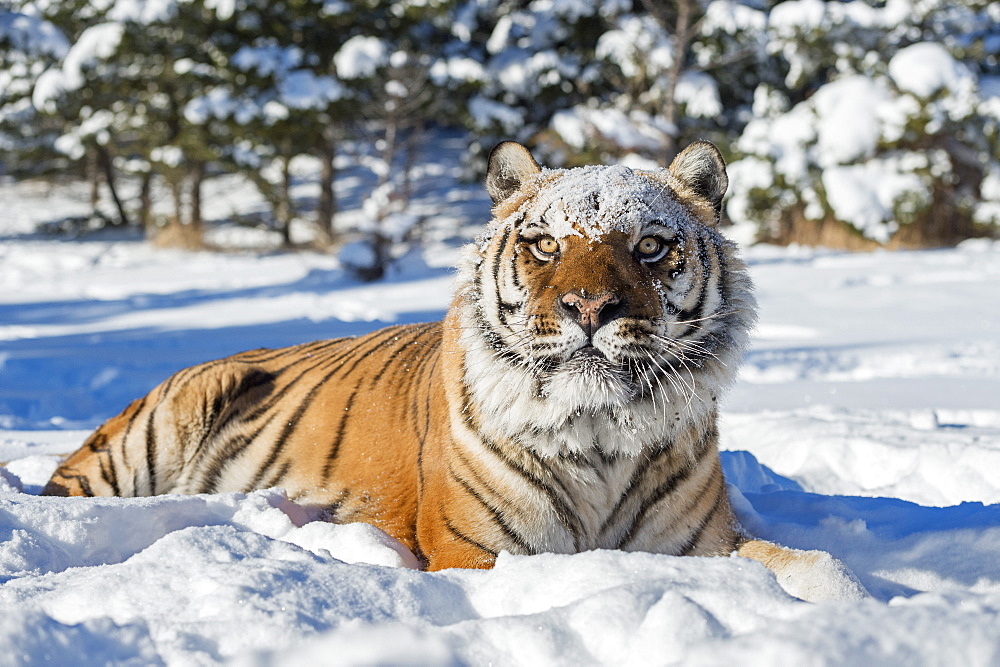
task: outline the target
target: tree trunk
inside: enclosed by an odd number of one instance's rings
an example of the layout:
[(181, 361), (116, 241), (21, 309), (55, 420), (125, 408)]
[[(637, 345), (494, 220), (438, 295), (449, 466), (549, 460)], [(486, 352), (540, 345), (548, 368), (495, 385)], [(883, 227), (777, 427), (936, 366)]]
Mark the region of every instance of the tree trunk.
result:
[(146, 172), (142, 178), (139, 197), (139, 224), (148, 238), (151, 234), (153, 225), (153, 221), (151, 208), (152, 204), (151, 199), (152, 195), (151, 190), (153, 177), (152, 172)]
[(104, 174), (104, 177), (119, 215), (119, 220), (118, 225), (125, 226), (131, 225), (123, 204), (118, 194), (111, 155), (105, 146), (98, 144), (96, 148), (99, 164)]
[(202, 189), (205, 173), (205, 163), (202, 161), (197, 161), (194, 166), (191, 174), (190, 208), (189, 223), (193, 230), (200, 237), (202, 233), (203, 224), (202, 219)]
[(275, 214), (283, 239), (283, 243), (287, 246), (291, 245), (291, 232), (290, 228), (291, 222), (294, 216), (294, 204), (292, 200), (291, 189), (291, 178), (290, 165), (291, 159), (286, 156), (283, 160), (282, 171), (282, 181), (279, 190), (279, 199)]
[(179, 227), (184, 224), (183, 186), (183, 179), (171, 178), (170, 183), (174, 212), (172, 224)]
[(316, 225), (324, 243), (329, 245), (335, 241), (334, 218), (336, 211), (336, 195), (334, 190), (336, 145), (335, 140), (331, 133), (324, 133), (317, 150), (320, 161), (320, 193), (316, 216)]
[(91, 209), (94, 216), (100, 217), (99, 205), (100, 195), (100, 172), (96, 151), (87, 153), (86, 168), (86, 175), (90, 188), (89, 196)]
[(692, 26), (694, 19), (694, 0), (677, 0), (673, 3), (676, 8), (676, 17), (671, 25), (667, 4), (661, 0), (641, 0), (647, 11), (659, 21), (664, 29), (673, 36), (674, 45), (666, 92), (663, 102), (662, 114), (670, 129), (664, 145), (665, 166), (669, 164), (677, 154), (680, 137), (678, 106), (676, 99), (676, 90), (679, 79), (685, 68), (687, 56), (694, 33)]

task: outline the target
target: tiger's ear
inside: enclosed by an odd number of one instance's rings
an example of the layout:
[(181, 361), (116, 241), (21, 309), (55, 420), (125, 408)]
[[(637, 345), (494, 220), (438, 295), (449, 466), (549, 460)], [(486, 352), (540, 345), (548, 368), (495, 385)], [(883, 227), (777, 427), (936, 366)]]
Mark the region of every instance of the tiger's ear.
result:
[(724, 160), (720, 152), (712, 143), (705, 141), (698, 141), (691, 144), (675, 157), (669, 168), (672, 175), (696, 195), (707, 200), (713, 206), (717, 222), (721, 209), (721, 203), (729, 183)]
[(540, 172), (540, 167), (525, 147), (517, 142), (505, 141), (494, 147), (489, 156), (486, 180), (486, 188), (495, 204), (502, 201), (518, 190), (524, 181), (531, 176)]

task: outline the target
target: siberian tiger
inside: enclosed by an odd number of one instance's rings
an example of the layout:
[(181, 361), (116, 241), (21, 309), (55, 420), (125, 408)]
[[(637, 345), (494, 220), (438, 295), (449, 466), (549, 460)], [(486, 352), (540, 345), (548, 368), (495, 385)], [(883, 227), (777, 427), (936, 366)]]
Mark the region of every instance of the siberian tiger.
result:
[[(718, 455), (718, 398), (733, 381), (756, 316), (751, 281), (735, 247), (715, 230), (728, 180), (722, 156), (711, 143), (697, 142), (682, 152), (666, 170), (639, 171), (616, 165), (560, 170), (541, 169), (523, 145), (505, 141), (491, 152), (486, 183), (494, 204), (492, 221), (480, 239), (465, 250), (453, 302), (443, 322), (390, 327), (361, 337), (315, 342), (278, 350), (260, 349), (182, 370), (102, 426), (57, 469), (44, 494), (142, 496), (243, 491), (278, 486), (321, 519), (372, 523), (404, 543), (428, 569), (492, 566), (498, 553), (576, 552), (601, 548), (703, 556), (739, 555), (757, 559), (776, 572), (788, 590), (805, 598), (863, 595), (861, 585), (826, 553), (791, 550), (748, 537), (734, 519)], [(829, 591), (830, 571), (839, 584)]]

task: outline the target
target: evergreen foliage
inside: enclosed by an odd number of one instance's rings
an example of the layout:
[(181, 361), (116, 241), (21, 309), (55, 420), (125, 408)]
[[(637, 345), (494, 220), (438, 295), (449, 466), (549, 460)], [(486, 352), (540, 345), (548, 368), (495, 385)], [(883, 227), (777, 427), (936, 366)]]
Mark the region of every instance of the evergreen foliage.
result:
[[(731, 219), (757, 227), (761, 239), (808, 242), (804, 229), (842, 229), (840, 241), (824, 232), (812, 240), (905, 245), (950, 242), (1000, 227), (1000, 8), (983, 0), (854, 0), (849, 2), (745, 0), (278, 0), (9, 0), (0, 6), (0, 172), (19, 177), (46, 174), (84, 175), (111, 192), (116, 210), (100, 212), (111, 223), (181, 227), (196, 242), (200, 233), (202, 188), (207, 180), (226, 173), (240, 174), (258, 188), (287, 244), (295, 242), (294, 225), (308, 224), (322, 244), (362, 237), (351, 253), (362, 276), (378, 277), (420, 224), (407, 213), (411, 164), (429, 129), (464, 124), (469, 130), (474, 165), (499, 138), (523, 141), (550, 166), (617, 160), (642, 168), (667, 164), (680, 147), (697, 138), (714, 140), (732, 161)], [(347, 148), (373, 175), (363, 226), (352, 233), (335, 225), (337, 157), (347, 157)], [(172, 215), (152, 216), (152, 192), (170, 192)]]

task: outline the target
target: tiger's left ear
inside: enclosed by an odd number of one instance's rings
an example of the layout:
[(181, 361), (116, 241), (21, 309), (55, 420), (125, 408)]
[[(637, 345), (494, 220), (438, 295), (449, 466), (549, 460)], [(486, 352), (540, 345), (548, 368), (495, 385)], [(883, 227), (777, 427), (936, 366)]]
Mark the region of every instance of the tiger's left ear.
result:
[(524, 181), (533, 175), (539, 173), (541, 169), (528, 150), (521, 144), (511, 141), (505, 141), (494, 147), (489, 156), (486, 180), (486, 187), (495, 205), (499, 203), (518, 190)]
[(694, 194), (708, 201), (714, 209), (715, 222), (718, 222), (721, 209), (721, 204), (729, 182), (723, 157), (720, 152), (712, 143), (705, 141), (697, 141), (688, 146), (674, 159), (669, 168), (671, 174)]

